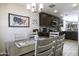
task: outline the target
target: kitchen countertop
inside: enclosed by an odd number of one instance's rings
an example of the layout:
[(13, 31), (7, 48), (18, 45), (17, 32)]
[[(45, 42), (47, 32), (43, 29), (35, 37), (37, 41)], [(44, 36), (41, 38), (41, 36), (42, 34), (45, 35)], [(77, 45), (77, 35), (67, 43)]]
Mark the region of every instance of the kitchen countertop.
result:
[(61, 30), (60, 35), (63, 34), (65, 34), (65, 39), (77, 40), (78, 40), (78, 31), (62, 31)]

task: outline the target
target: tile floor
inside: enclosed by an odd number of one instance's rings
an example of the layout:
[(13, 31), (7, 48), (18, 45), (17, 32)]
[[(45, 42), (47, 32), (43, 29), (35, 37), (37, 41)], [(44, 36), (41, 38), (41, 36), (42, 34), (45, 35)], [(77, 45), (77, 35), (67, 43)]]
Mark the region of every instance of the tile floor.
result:
[(63, 56), (78, 56), (78, 42), (74, 40), (71, 40), (65, 39), (64, 44), (63, 52)]

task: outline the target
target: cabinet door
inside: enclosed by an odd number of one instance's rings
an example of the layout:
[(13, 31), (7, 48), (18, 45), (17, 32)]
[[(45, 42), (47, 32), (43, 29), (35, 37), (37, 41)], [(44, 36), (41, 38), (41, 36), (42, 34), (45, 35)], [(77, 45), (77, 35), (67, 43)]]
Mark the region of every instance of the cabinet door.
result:
[(44, 26), (44, 20), (46, 15), (40, 14), (40, 26)]
[(41, 14), (40, 17), (40, 26), (48, 26), (48, 17), (49, 19), (48, 15), (44, 14)]

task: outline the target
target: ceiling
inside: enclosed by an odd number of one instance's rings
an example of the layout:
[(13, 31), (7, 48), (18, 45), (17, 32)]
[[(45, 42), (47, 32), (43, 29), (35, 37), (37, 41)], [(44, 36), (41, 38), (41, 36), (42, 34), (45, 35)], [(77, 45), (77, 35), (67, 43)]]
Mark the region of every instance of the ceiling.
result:
[[(74, 3), (43, 3), (44, 5), (44, 9), (43, 7), (42, 12), (45, 12), (49, 14), (55, 15), (60, 17), (61, 16), (66, 15), (67, 16), (69, 14), (77, 14), (79, 9), (79, 5), (78, 3), (76, 7), (73, 7), (72, 4)], [(52, 8), (49, 7), (49, 5), (53, 4), (56, 6)], [(58, 12), (56, 13), (53, 12), (54, 10), (58, 10)], [(22, 5), (26, 7), (26, 4), (20, 4)], [(38, 5), (37, 3), (37, 7), (38, 9)]]
[[(52, 5), (50, 4), (44, 4), (44, 7), (43, 12), (48, 12), (46, 13), (57, 15), (58, 16), (71, 14), (76, 14), (79, 9), (78, 6), (79, 8), (79, 3), (76, 7), (72, 7), (72, 4), (74, 3), (57, 3), (53, 5), (55, 5), (55, 7), (51, 8), (47, 6)], [(55, 9), (59, 11), (56, 13), (53, 12)]]

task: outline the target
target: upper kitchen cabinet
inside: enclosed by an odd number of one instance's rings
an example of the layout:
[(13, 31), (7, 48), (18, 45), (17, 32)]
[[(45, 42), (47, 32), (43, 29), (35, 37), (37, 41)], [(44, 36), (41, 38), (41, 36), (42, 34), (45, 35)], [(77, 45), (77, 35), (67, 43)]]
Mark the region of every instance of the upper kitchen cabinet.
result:
[[(52, 15), (42, 12), (40, 13), (39, 14), (39, 18), (40, 26), (43, 27), (48, 27), (55, 28), (55, 31), (56, 29), (59, 30), (61, 21), (59, 17)], [(50, 31), (50, 28), (49, 29)]]
[(57, 17), (53, 15), (48, 14), (43, 12), (42, 12), (38, 14), (40, 15), (39, 16), (40, 26), (50, 26), (57, 25), (58, 26), (60, 21), (61, 20)]
[(40, 26), (49, 26), (49, 22), (50, 16), (49, 15), (44, 13), (40, 13), (39, 16), (40, 22)]

